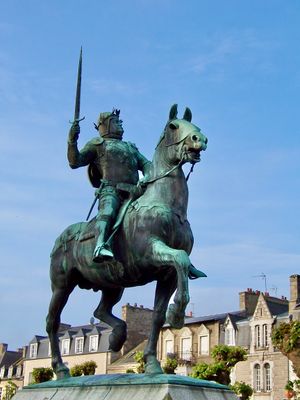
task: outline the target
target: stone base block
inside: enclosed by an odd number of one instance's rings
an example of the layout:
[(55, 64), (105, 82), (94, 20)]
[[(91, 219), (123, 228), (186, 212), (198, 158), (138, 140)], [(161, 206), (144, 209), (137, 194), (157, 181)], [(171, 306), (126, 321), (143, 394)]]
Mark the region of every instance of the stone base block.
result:
[(114, 374), (116, 375), (105, 375), (87, 376), (70, 378), (57, 381), (51, 381), (36, 385), (30, 385), (17, 392), (12, 400), (238, 400), (233, 392), (229, 390), (227, 386), (217, 384), (210, 382), (181, 376), (164, 374), (160, 375)]

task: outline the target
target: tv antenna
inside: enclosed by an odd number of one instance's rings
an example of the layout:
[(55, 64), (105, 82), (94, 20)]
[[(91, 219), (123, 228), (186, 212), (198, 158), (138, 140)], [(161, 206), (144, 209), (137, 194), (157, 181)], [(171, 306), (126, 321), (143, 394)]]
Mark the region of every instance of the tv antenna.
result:
[(274, 296), (277, 297), (278, 287), (277, 287), (274, 285), (269, 289), (274, 292)]
[(268, 292), (267, 287), (267, 278), (266, 274), (262, 272), (260, 275), (253, 276), (254, 278), (259, 277), (257, 278), (262, 278), (264, 280), (265, 288), (265, 292)]

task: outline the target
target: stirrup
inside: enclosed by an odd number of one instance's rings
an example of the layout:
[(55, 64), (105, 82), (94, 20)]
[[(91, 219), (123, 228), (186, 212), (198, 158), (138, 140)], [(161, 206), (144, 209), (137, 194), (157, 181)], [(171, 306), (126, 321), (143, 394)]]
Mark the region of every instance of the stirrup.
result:
[(110, 248), (110, 246), (103, 244), (105, 245), (97, 246), (96, 248), (93, 255), (93, 261), (97, 263), (102, 263), (102, 262), (111, 260), (114, 258), (114, 254), (112, 252)]

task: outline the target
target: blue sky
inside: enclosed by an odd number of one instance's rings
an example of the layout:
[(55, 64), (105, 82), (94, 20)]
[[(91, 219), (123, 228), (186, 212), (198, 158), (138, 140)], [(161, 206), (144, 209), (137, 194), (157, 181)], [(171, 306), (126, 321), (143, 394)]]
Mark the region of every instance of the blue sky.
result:
[[(192, 109), (194, 123), (200, 127), (209, 139), (208, 148), (190, 179), (189, 218), (194, 232), (195, 242), (192, 258), (193, 263), (207, 273), (207, 279), (190, 282), (191, 303), (188, 308), (198, 315), (237, 310), (238, 306), (238, 292), (250, 287), (264, 291), (264, 281), (259, 275), (266, 274), (269, 293), (289, 296), (288, 275), (299, 272), (300, 190), (300, 93), (300, 3), (296, 1), (191, 0), (184, 2), (178, 0), (76, 1), (18, 1), (0, 2), (0, 137), (1, 143), (0, 174), (0, 312), (1, 316), (0, 341), (8, 343), (11, 349), (24, 345), (36, 334), (43, 334), (50, 293), (49, 270), (49, 255), (55, 239), (64, 228), (73, 222), (84, 220), (93, 198), (93, 191), (88, 182), (85, 169), (71, 170), (66, 162), (66, 143), (69, 121), (73, 117), (75, 86), (79, 48), (83, 47), (82, 113), (86, 118), (81, 124), (80, 147), (95, 134), (93, 123), (101, 112), (120, 107), (127, 140), (134, 142), (150, 160), (172, 103), (178, 103), (181, 114), (187, 105)], [(63, 321), (75, 324), (87, 323), (98, 303), (99, 293), (75, 290), (63, 314)], [(152, 306), (154, 287), (152, 283), (146, 287), (127, 290), (116, 311), (127, 302)]]

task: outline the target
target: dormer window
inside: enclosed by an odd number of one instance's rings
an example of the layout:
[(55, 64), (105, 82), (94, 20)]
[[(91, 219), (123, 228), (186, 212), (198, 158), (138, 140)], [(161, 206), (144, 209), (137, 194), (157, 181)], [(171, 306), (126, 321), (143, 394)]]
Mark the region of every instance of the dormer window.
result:
[(33, 343), (31, 344), (30, 345), (30, 349), (29, 358), (36, 358), (37, 356), (38, 343)]
[(69, 355), (70, 345), (70, 339), (63, 339), (62, 342), (61, 347), (61, 351), (62, 355)]
[(75, 339), (75, 352), (76, 354), (81, 353), (83, 353), (84, 343), (84, 338), (82, 337), (78, 337), (76, 338)]
[(235, 344), (235, 330), (230, 320), (227, 320), (226, 324), (225, 322), (225, 340), (224, 340), (226, 345), (230, 346), (234, 346)]
[(89, 339), (89, 352), (96, 352), (98, 349), (98, 345), (99, 335), (91, 335)]

